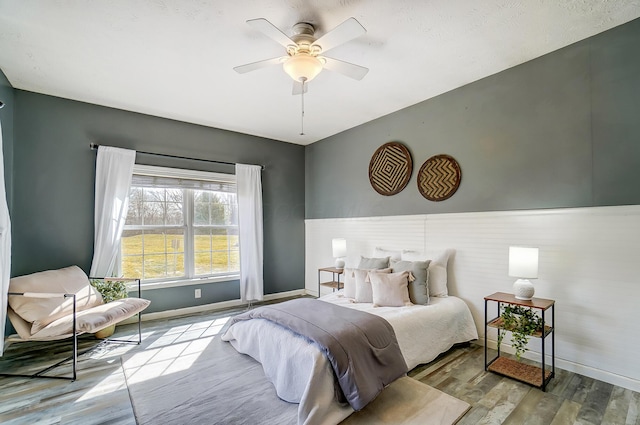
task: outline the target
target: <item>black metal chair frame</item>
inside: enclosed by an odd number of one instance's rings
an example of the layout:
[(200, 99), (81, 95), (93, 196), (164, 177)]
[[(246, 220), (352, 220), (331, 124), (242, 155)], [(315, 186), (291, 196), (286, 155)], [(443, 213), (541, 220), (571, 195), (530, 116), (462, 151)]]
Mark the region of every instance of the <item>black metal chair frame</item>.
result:
[[(23, 293), (9, 292), (8, 295), (30, 297), (28, 296), (48, 297), (61, 296), (65, 298), (73, 298), (73, 315), (72, 338), (72, 355), (33, 374), (20, 374), (0, 373), (0, 376), (5, 377), (40, 378), (69, 380), (74, 382), (77, 378), (77, 365), (78, 357), (95, 349), (102, 343), (112, 343), (133, 344), (140, 345), (142, 341), (141, 328), (141, 312), (137, 312), (138, 340), (132, 340), (106, 338), (94, 346), (80, 352), (78, 350), (78, 335), (76, 323), (76, 294), (58, 294), (48, 293), (44, 294), (32, 293)], [(72, 369), (71, 376), (53, 376), (44, 374), (62, 365), (71, 360), (72, 362)], [(137, 278), (99, 278), (90, 277), (89, 279), (96, 279), (131, 282), (137, 281), (138, 291), (138, 298), (141, 298), (141, 280)], [(24, 342), (38, 342), (36, 340)]]

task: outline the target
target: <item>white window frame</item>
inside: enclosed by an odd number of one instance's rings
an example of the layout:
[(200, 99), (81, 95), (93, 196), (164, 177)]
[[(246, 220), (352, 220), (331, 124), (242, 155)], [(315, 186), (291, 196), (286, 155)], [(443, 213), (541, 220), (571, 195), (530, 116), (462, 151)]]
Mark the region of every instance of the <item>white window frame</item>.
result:
[[(193, 218), (194, 201), (193, 196), (187, 196), (184, 202), (183, 219), (185, 253), (184, 251), (185, 271), (185, 277), (179, 278), (160, 278), (143, 280), (141, 284), (143, 289), (165, 288), (198, 284), (237, 280), (240, 276), (240, 271), (234, 272), (221, 273), (204, 277), (195, 277), (194, 233)], [(134, 164), (133, 174), (140, 175), (164, 177), (230, 183), (236, 184), (236, 174), (230, 174), (164, 167)], [(119, 274), (121, 274), (122, 258), (120, 250), (118, 255), (117, 266)], [(124, 229), (127, 230), (127, 224)]]

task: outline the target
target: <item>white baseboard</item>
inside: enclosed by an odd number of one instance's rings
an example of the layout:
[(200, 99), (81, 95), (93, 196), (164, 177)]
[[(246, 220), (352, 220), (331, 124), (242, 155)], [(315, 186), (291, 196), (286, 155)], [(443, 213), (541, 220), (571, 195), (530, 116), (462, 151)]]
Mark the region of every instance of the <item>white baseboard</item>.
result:
[[(556, 368), (562, 369), (568, 371), (622, 387), (636, 392), (640, 392), (640, 381), (627, 377), (567, 360), (555, 357)], [(533, 361), (540, 361), (541, 353), (533, 350), (529, 350), (522, 356)], [(509, 354), (515, 354), (515, 349), (508, 344), (503, 343), (500, 350)], [(488, 340), (487, 346), (492, 349), (497, 350), (497, 342), (493, 340)], [(551, 366), (551, 356), (545, 353), (546, 364)], [(480, 345), (484, 345), (484, 341), (481, 337), (476, 343)]]
[[(219, 310), (247, 305), (248, 304), (238, 299), (196, 306), (150, 313), (143, 313), (141, 317), (141, 321), (146, 321), (164, 319), (179, 316)], [(302, 289), (272, 294), (268, 294), (264, 296), (264, 301), (270, 301), (285, 298), (306, 295), (308, 291)], [(137, 316), (134, 316), (120, 323), (128, 324), (137, 322)]]

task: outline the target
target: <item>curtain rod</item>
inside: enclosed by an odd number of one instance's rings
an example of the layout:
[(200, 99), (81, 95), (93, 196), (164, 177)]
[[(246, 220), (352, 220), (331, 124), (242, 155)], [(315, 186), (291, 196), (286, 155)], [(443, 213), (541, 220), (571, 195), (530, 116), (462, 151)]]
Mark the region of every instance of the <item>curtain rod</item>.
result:
[[(227, 165), (231, 165), (235, 166), (237, 163), (222, 161), (205, 159), (186, 157), (173, 155), (156, 153), (140, 151), (135, 152), (140, 154), (156, 156), (168, 158), (188, 160), (192, 160), (197, 161)], [(95, 143), (90, 143), (89, 146), (91, 150), (97, 150), (100, 145)], [(261, 169), (264, 170), (266, 166), (260, 165)]]

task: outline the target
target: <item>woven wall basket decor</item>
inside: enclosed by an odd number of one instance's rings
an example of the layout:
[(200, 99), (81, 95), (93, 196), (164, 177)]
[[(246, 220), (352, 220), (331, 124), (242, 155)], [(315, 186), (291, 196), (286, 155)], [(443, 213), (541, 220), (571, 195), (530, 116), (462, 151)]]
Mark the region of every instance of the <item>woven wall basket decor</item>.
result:
[(375, 191), (382, 195), (388, 196), (394, 195), (402, 191), (408, 183), (411, 176), (413, 164), (409, 150), (402, 144), (398, 142), (389, 142), (379, 147), (372, 157), (369, 166), (369, 178), (371, 185)]
[(448, 155), (442, 154), (429, 158), (422, 166), (419, 171), (417, 178), (417, 183), (420, 193), (427, 199), (433, 201), (442, 201), (451, 197), (457, 190), (460, 184), (461, 178), (461, 171), (458, 162), (452, 157)]

